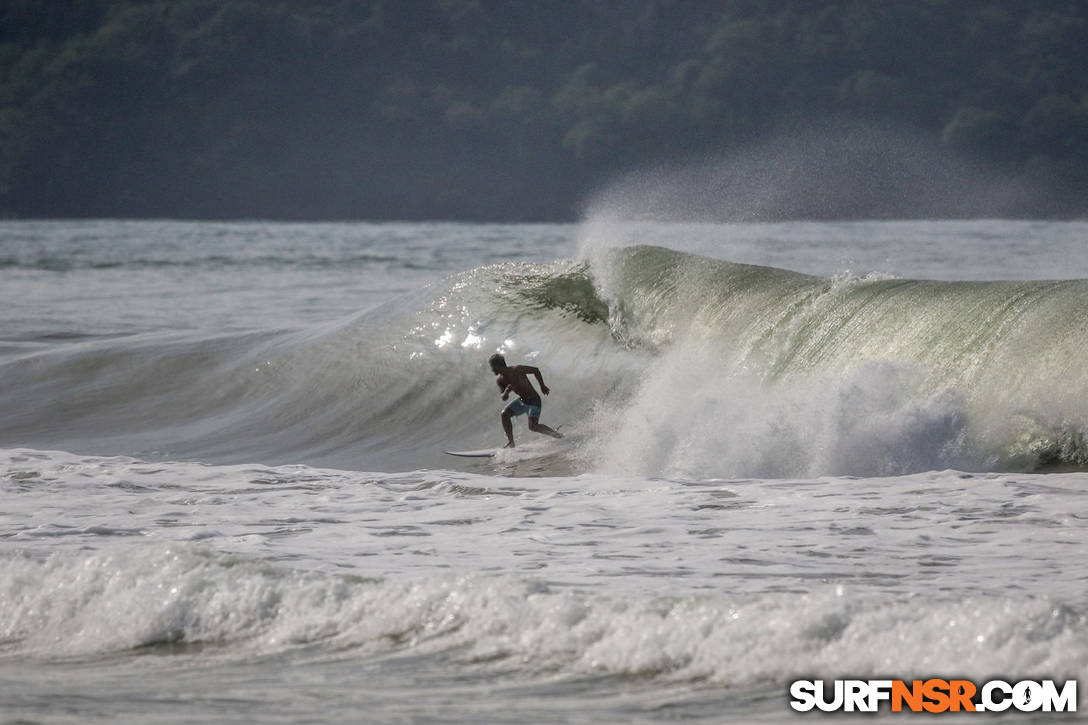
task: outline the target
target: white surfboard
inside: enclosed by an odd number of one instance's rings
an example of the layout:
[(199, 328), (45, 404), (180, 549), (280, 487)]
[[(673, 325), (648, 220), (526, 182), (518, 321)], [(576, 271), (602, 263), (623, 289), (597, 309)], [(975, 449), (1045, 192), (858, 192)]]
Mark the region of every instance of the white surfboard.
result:
[[(498, 448), (461, 451), (443, 451), (445, 454), (459, 457), (476, 458), (494, 457), (501, 451), (509, 451), (513, 454), (515, 451), (519, 454), (529, 451), (535, 451), (536, 447), (530, 444), (525, 446), (514, 449)], [(554, 430), (558, 431), (563, 425), (554, 426)]]
[(494, 457), (499, 449), (480, 449), (482, 450), (462, 451), (444, 451), (444, 453), (454, 456), (473, 458)]

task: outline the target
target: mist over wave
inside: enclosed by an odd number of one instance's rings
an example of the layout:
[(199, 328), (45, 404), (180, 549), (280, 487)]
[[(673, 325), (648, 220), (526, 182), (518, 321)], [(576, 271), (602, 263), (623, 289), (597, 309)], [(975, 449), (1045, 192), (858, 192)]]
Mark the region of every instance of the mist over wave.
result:
[(649, 245), (605, 250), (581, 262), (491, 265), (464, 272), (356, 316), (303, 330), (218, 337), (153, 335), (76, 342), (11, 358), (2, 365), (2, 443), (233, 461), (311, 462), (369, 468), (441, 465), (443, 447), (494, 445), (502, 440), (496, 416), (500, 403), (484, 361), (493, 350), (542, 367), (555, 395), (545, 401), (545, 422), (565, 423), (571, 439), (564, 447), (545, 447), (545, 470), (603, 470), (648, 475), (716, 476), (889, 475), (935, 469), (1027, 470), (1088, 467), (1088, 373), (1079, 359), (1088, 337), (1088, 281), (936, 282), (879, 276), (826, 278), (712, 259)]
[(789, 219), (924, 219), (1015, 218), (1045, 202), (1045, 191), (1033, 184), (950, 152), (923, 133), (892, 124), (832, 118), (821, 123), (777, 127), (734, 152), (636, 171), (614, 180), (587, 201), (585, 218), (591, 222), (620, 219), (665, 221), (744, 222)]

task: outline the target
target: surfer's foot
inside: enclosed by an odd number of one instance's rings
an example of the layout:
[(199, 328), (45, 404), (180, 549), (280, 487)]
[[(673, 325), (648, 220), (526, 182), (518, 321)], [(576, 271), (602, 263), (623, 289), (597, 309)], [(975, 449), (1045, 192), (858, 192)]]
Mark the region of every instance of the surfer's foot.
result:
[(502, 448), (507, 449), (511, 449), (515, 448), (515, 444), (514, 441), (510, 441)]
[(559, 439), (563, 438), (563, 435), (557, 431), (553, 430), (550, 435), (554, 438)]

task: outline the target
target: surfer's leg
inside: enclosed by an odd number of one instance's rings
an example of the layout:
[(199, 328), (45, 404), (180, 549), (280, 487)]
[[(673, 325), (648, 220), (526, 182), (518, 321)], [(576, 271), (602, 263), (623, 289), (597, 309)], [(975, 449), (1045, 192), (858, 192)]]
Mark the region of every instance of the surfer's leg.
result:
[(539, 423), (539, 418), (530, 417), (528, 420), (528, 426), (531, 431), (540, 433), (552, 436), (554, 438), (562, 438), (562, 435), (553, 429), (545, 425)]
[(504, 408), (501, 414), (502, 425), (508, 441), (505, 447), (510, 448), (516, 447), (515, 446), (513, 435), (512, 417), (513, 415), (512, 411), (508, 408)]

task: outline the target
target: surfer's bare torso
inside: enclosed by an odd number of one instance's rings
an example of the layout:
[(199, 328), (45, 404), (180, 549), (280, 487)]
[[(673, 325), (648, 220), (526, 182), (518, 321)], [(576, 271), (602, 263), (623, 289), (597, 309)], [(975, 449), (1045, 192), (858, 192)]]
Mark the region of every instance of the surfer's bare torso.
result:
[[(508, 393), (512, 392), (526, 400), (539, 399), (539, 394), (533, 386), (529, 377), (530, 374), (538, 373), (538, 369), (531, 366), (516, 365), (507, 367), (495, 376), (498, 387), (503, 391), (503, 400), (507, 397)], [(547, 387), (541, 383), (542, 392), (548, 393)]]

